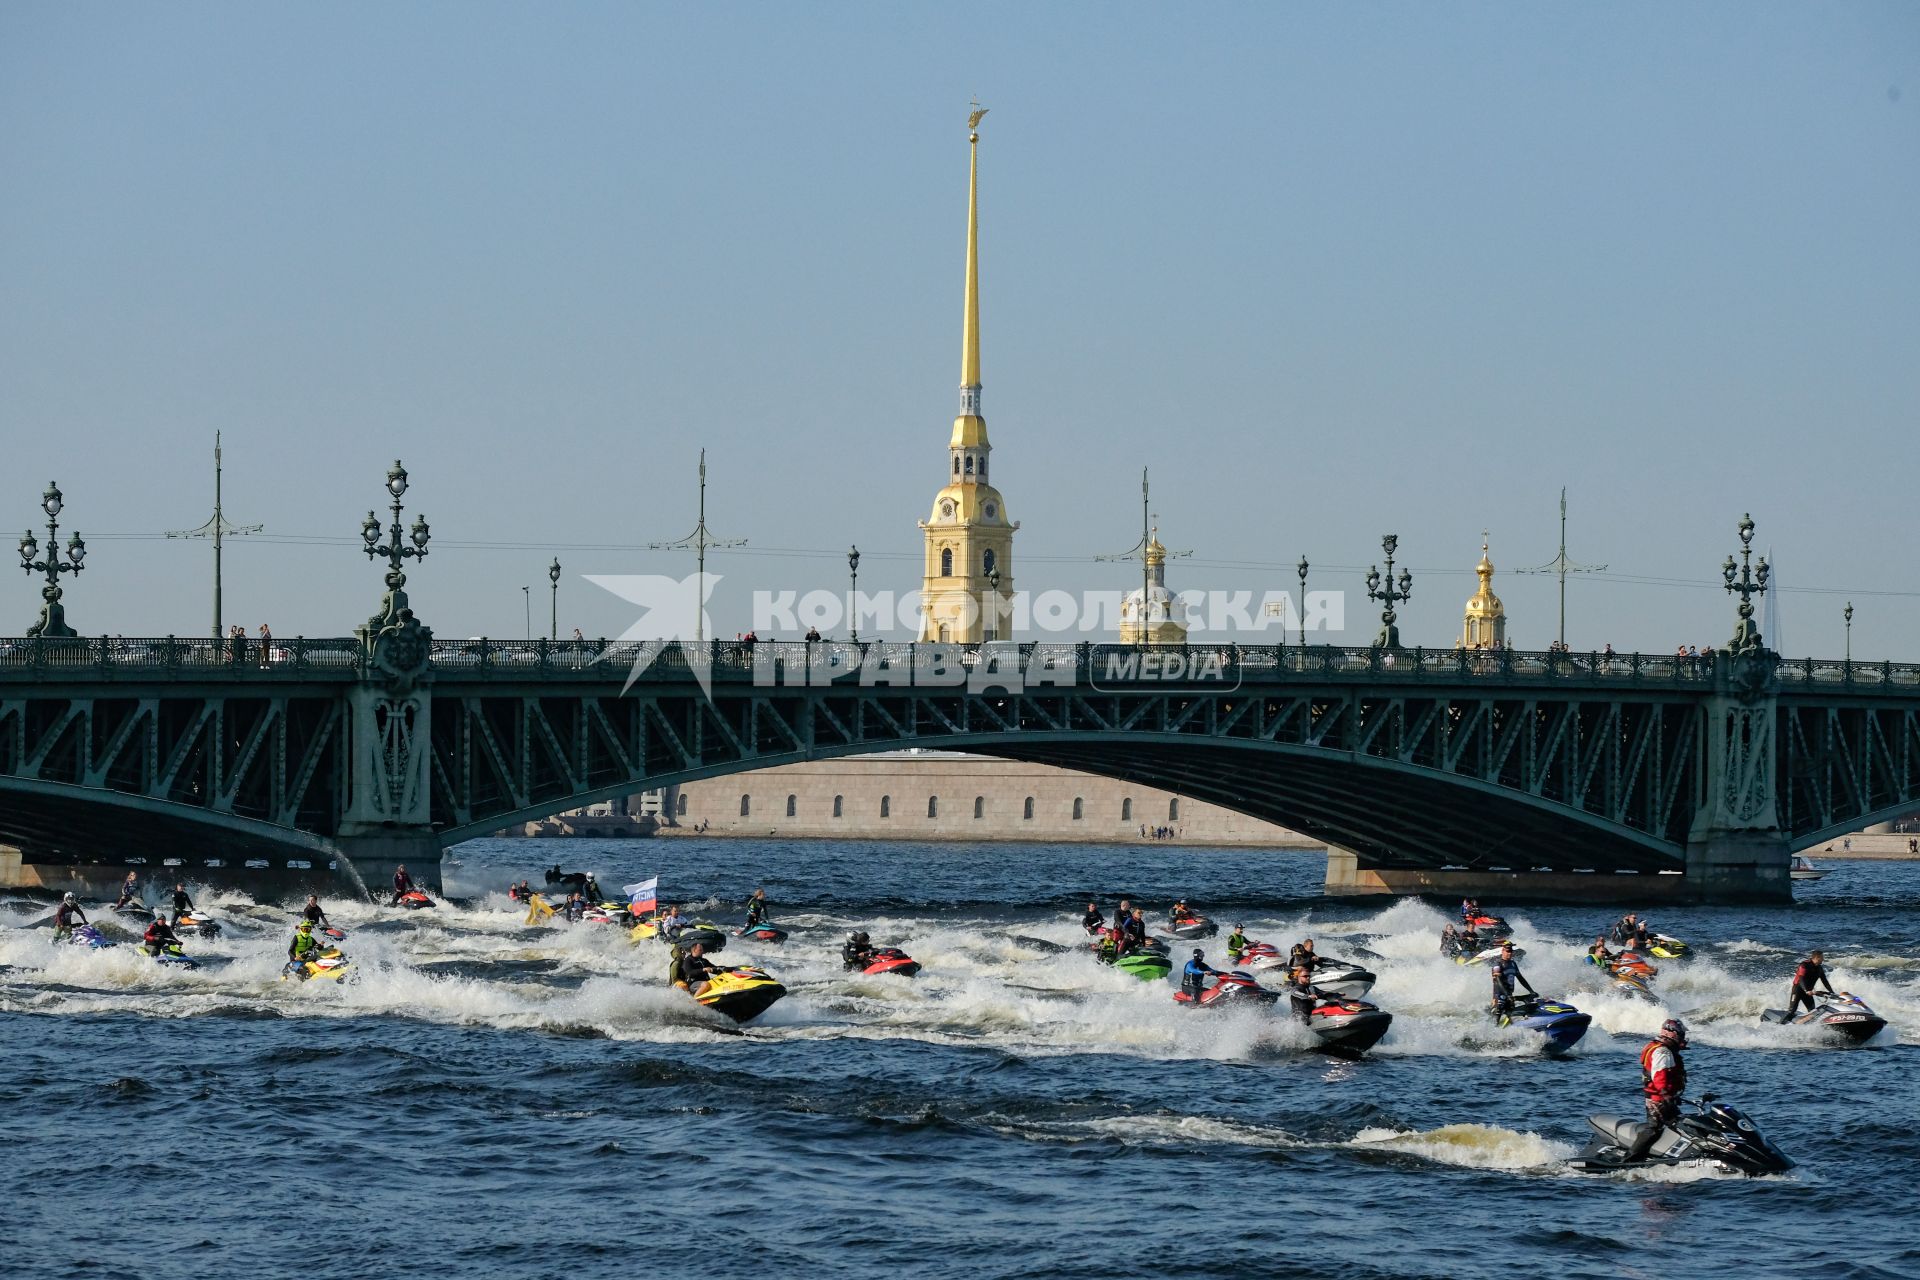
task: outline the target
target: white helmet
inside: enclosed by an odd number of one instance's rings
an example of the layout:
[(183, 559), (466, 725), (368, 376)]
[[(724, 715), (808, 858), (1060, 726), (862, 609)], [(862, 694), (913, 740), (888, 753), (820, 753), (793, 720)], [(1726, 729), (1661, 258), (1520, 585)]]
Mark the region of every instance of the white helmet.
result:
[(63, 901), (66, 903), (76, 903), (76, 897), (74, 893), (69, 891), (64, 894)]

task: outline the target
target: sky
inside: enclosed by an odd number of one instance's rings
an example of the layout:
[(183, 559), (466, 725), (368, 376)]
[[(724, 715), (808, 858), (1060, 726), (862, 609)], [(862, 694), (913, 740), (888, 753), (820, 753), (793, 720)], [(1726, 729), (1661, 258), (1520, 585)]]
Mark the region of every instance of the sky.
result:
[[(1725, 642), (1735, 617), (1718, 575), (1744, 511), (1777, 567), (1780, 648), (1839, 657), (1848, 600), (1856, 659), (1920, 659), (1920, 547), (1913, 538), (1920, 372), (1920, 5), (1332, 5), (67, 4), (12, 0), (0, 14), (0, 525), (26, 526), (55, 478), (89, 555), (66, 600), (84, 633), (203, 635), (210, 624), (211, 548), (160, 536), (211, 515), (213, 434), (224, 433), (226, 515), (265, 532), (226, 543), (226, 619), (284, 635), (344, 635), (379, 604), (380, 572), (359, 549), (358, 527), (399, 457), (436, 539), (408, 583), (415, 609), (443, 637), (515, 637), (547, 627), (547, 563), (561, 560), (560, 632), (619, 635), (634, 608), (583, 575), (691, 574), (692, 553), (644, 550), (693, 529), (698, 451), (709, 456), (708, 526), (745, 547), (711, 553), (714, 631), (745, 630), (753, 591), (845, 589), (845, 548), (862, 548), (861, 589), (913, 590), (958, 396), (969, 98), (980, 98), (982, 379), (997, 483), (1020, 526), (1012, 574), (1019, 589), (1124, 590), (1139, 569), (1094, 559), (1139, 539), (1139, 472), (1149, 466), (1173, 587), (1258, 593), (1297, 586), (1293, 562), (1308, 558), (1311, 590), (1347, 590), (1345, 644), (1373, 637), (1362, 578), (1392, 531), (1415, 588), (1400, 617), (1407, 644), (1452, 645), (1486, 528), (1516, 647), (1544, 647), (1556, 630), (1554, 579), (1510, 572), (1554, 559), (1564, 485), (1571, 559), (1608, 568), (1568, 583), (1569, 643), (1653, 652)], [(38, 613), (38, 581), (18, 572), (0, 592), (0, 629), (18, 634)]]

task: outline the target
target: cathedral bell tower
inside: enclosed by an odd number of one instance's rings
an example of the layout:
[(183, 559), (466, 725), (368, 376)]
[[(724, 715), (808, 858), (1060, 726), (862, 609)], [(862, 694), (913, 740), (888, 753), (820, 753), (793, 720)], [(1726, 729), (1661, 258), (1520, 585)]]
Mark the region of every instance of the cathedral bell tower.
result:
[(977, 215), (978, 124), (987, 111), (975, 103), (969, 115), (970, 169), (966, 252), (962, 374), (959, 409), (950, 436), (946, 483), (935, 497), (930, 518), (922, 523), (926, 553), (919, 640), (968, 643), (1008, 638), (1013, 580), (1011, 542), (1018, 523), (1010, 520), (1000, 493), (989, 482), (990, 445), (982, 409), (978, 292)]

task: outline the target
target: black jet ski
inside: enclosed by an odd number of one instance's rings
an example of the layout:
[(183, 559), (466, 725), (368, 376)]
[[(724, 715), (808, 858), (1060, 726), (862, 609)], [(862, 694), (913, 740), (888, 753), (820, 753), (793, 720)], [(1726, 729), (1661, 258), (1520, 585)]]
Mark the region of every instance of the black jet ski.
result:
[(197, 911), (193, 911), (182, 915), (171, 924), (176, 933), (185, 936), (198, 936), (204, 939), (215, 939), (222, 929), (217, 921)]
[(1815, 1026), (1831, 1031), (1853, 1044), (1861, 1044), (1878, 1034), (1888, 1024), (1860, 999), (1848, 992), (1830, 996), (1815, 1007), (1790, 1020), (1784, 1010), (1768, 1009), (1760, 1017), (1763, 1023), (1780, 1025)]
[[(1320, 1051), (1344, 1057), (1358, 1057), (1380, 1040), (1391, 1024), (1392, 1015), (1365, 1001), (1335, 996), (1315, 990), (1316, 1001), (1306, 1026), (1320, 1039)], [(1188, 1008), (1267, 1007), (1285, 1006), (1286, 1012), (1291, 1013), (1291, 999), (1289, 995), (1260, 986), (1249, 973), (1238, 971), (1217, 975), (1197, 1001), (1184, 990), (1175, 993), (1174, 1001)]]
[(1529, 994), (1515, 994), (1507, 1013), (1492, 1010), (1492, 1015), (1499, 1026), (1512, 1026), (1541, 1034), (1543, 1050), (1552, 1056), (1567, 1052), (1584, 1036), (1592, 1021), (1591, 1016), (1563, 1002)]
[(1595, 1114), (1588, 1119), (1597, 1136), (1568, 1165), (1581, 1171), (1608, 1173), (1640, 1168), (1667, 1167), (1704, 1163), (1749, 1176), (1783, 1173), (1793, 1168), (1795, 1163), (1761, 1133), (1755, 1124), (1737, 1109), (1714, 1101), (1715, 1095), (1706, 1093), (1694, 1106), (1694, 1112), (1680, 1115), (1673, 1124), (1665, 1127), (1642, 1162), (1627, 1162), (1626, 1155), (1644, 1123), (1627, 1117)]
[(726, 934), (719, 927), (708, 921), (698, 921), (684, 926), (672, 939), (676, 947), (689, 948), (696, 943), (704, 944), (706, 951), (710, 953), (724, 949)]
[(1218, 924), (1204, 915), (1194, 914), (1170, 919), (1166, 929), (1173, 937), (1187, 940), (1211, 937), (1218, 933)]

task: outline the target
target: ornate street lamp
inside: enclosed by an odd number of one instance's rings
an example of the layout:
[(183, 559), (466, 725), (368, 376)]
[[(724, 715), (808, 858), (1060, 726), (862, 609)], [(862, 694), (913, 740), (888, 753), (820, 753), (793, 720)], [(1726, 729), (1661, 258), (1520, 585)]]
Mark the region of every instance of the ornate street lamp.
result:
[(985, 639), (990, 642), (997, 640), (999, 609), (999, 588), (1001, 580), (1001, 574), (997, 566), (987, 573), (990, 590)]
[(49, 539), (45, 559), (38, 559), (39, 545), (30, 529), (24, 533), (18, 547), (23, 570), (29, 574), (43, 573), (47, 581), (41, 592), (44, 603), (40, 619), (27, 631), (26, 635), (65, 638), (76, 637), (78, 633), (65, 622), (59, 576), (78, 574), (83, 570), (86, 549), (84, 542), (77, 532), (71, 535), (66, 550), (66, 560), (61, 560), (57, 537), (58, 517), (63, 507), (63, 496), (55, 483), (50, 483), (41, 503), (48, 520)]
[(1847, 667), (1851, 667), (1851, 622), (1854, 612), (1850, 601), (1846, 604), (1843, 615), (1846, 626), (1846, 639), (1845, 660)]
[(857, 572), (861, 556), (856, 544), (850, 547), (847, 559), (850, 573), (850, 594), (849, 603), (850, 637), (853, 642), (858, 643), (857, 622)]
[(428, 553), (430, 530), (424, 517), (417, 516), (407, 535), (412, 545), (404, 541), (401, 519), (404, 495), (408, 488), (408, 475), (398, 459), (387, 475), (386, 488), (391, 498), (391, 522), (386, 542), (381, 542), (381, 523), (370, 510), (361, 528), (365, 551), (370, 561), (384, 556), (390, 563), (385, 578), (387, 594), (383, 612), (370, 620), (370, 632), (375, 633), (400, 621), (400, 614), (408, 608), (404, 588), (406, 577), (403, 567), (407, 558), (424, 558)]
[(551, 589), (551, 598), (550, 639), (557, 642), (557, 594), (558, 584), (562, 575), (562, 567), (556, 556), (549, 567), (548, 574), (550, 579)]
[(1394, 577), (1394, 558), (1397, 548), (1397, 535), (1384, 535), (1382, 543), (1387, 567), (1384, 579), (1376, 566), (1372, 566), (1366, 579), (1368, 598), (1383, 602), (1382, 628), (1374, 643), (1375, 648), (1398, 649), (1400, 645), (1394, 605), (1410, 598), (1411, 577), (1409, 572), (1403, 568), (1396, 585)]
[(1740, 596), (1737, 612), (1739, 618), (1730, 647), (1735, 654), (1764, 648), (1761, 634), (1753, 619), (1754, 610), (1752, 596), (1766, 594), (1771, 570), (1763, 554), (1756, 566), (1752, 565), (1751, 543), (1755, 526), (1749, 514), (1744, 514), (1737, 528), (1742, 545), (1740, 563), (1737, 570), (1733, 556), (1729, 556), (1723, 564), (1723, 574), (1726, 592)]
[(1308, 560), (1303, 555), (1296, 568), (1300, 583), (1299, 607), (1300, 641), (1303, 651), (1307, 643), (1307, 625), (1306, 621), (1307, 605), (1306, 593), (1309, 568)]

